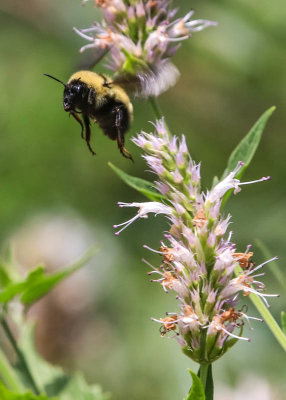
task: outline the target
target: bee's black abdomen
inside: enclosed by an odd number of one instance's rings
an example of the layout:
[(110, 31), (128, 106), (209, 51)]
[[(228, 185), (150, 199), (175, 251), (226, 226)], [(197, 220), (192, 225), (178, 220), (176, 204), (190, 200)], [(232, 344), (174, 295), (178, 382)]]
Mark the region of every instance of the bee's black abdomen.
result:
[(130, 124), (130, 117), (127, 108), (123, 103), (117, 102), (112, 99), (108, 99), (107, 103), (102, 107), (95, 113), (95, 117), (100, 127), (103, 131), (105, 135), (107, 135), (110, 139), (115, 140), (117, 139), (119, 132), (122, 136), (126, 133), (129, 128)]

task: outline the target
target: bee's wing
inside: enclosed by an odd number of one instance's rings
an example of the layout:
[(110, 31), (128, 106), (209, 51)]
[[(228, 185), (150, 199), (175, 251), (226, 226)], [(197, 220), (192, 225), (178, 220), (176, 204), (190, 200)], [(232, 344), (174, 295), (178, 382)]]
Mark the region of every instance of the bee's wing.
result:
[(109, 51), (109, 49), (102, 49), (96, 48), (84, 53), (76, 67), (75, 70), (92, 70), (105, 56)]
[(127, 92), (131, 95), (136, 96), (137, 94), (138, 88), (141, 86), (140, 81), (138, 75), (124, 74), (116, 74), (113, 78), (113, 83), (122, 87)]
[(171, 87), (175, 84), (179, 76), (179, 72), (175, 65), (168, 60), (161, 61), (160, 67), (149, 67), (144, 70), (142, 70), (135, 75), (127, 74), (118, 74), (113, 77), (113, 82), (121, 86), (130, 94), (136, 97), (141, 97), (145, 98), (151, 96), (157, 96), (165, 91)]

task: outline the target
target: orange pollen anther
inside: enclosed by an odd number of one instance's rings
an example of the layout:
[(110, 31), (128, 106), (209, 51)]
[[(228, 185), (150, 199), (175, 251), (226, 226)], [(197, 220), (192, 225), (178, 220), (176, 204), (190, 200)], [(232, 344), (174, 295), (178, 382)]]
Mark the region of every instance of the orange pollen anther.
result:
[(173, 261), (174, 257), (172, 253), (172, 248), (169, 248), (165, 246), (161, 246), (160, 250), (161, 250), (162, 253), (164, 253), (164, 261), (169, 263)]
[(164, 273), (164, 277), (165, 277), (164, 281), (161, 282), (162, 285), (170, 289), (172, 289), (172, 285), (173, 283), (176, 279), (172, 274), (172, 273), (168, 271)]
[(149, 5), (150, 9), (151, 7), (155, 7), (157, 5), (157, 1), (155, 0), (151, 1), (153, 0), (151, 0), (148, 5)]
[(204, 227), (207, 221), (206, 215), (204, 209), (200, 209), (196, 214), (193, 220), (194, 225), (198, 228), (200, 228)]
[(220, 315), (220, 321), (222, 324), (226, 321), (231, 321), (236, 322), (241, 316), (241, 314), (240, 313), (235, 311), (235, 308), (231, 307), (230, 309), (224, 312)]
[(184, 315), (187, 317), (189, 317), (193, 315), (194, 313), (194, 312), (193, 308), (189, 305), (188, 305), (184, 307)]
[(107, 5), (107, 1), (105, 0), (95, 0), (95, 5), (101, 7), (106, 7)]
[(250, 267), (252, 263), (250, 260), (250, 259), (253, 255), (253, 252), (248, 252), (250, 253), (233, 253), (233, 257), (237, 260), (240, 266), (245, 269), (246, 268)]
[(161, 336), (163, 336), (168, 332), (176, 329), (177, 322), (177, 315), (173, 315), (165, 318), (160, 318), (160, 320), (163, 324), (163, 326), (161, 328)]
[(98, 33), (97, 38), (102, 39), (106, 41), (111, 41), (113, 40), (112, 36), (112, 32), (109, 28), (107, 31), (108, 34), (107, 35), (103, 35), (99, 34)]
[(169, 232), (171, 232), (169, 233), (175, 237), (179, 238), (181, 233), (179, 229), (176, 225), (173, 224), (170, 228)]

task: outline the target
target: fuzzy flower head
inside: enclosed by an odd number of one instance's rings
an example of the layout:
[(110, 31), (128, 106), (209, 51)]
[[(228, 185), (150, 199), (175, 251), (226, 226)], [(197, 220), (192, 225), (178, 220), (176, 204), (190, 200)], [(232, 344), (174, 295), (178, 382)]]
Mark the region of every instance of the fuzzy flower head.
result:
[(109, 53), (109, 62), (107, 66), (133, 90), (141, 96), (158, 95), (175, 84), (179, 74), (177, 68), (170, 62), (170, 58), (175, 54), (183, 41), (190, 38), (194, 32), (198, 32), (211, 25), (216, 25), (215, 22), (203, 19), (193, 20), (193, 10), (181, 18), (175, 18), (178, 9), (172, 9), (170, 0), (95, 0), (95, 6), (102, 10), (103, 18), (101, 23), (95, 22), (92, 27), (85, 29), (74, 29), (80, 36), (89, 42), (81, 48), (81, 52), (87, 49), (93, 49), (99, 59), (104, 53)]
[(239, 340), (250, 341), (243, 334), (245, 321), (250, 326), (250, 319), (259, 320), (246, 314), (245, 306), (239, 306), (238, 302), (251, 294), (257, 295), (268, 305), (267, 299), (276, 295), (264, 294), (265, 286), (258, 278), (264, 274), (260, 270), (268, 263), (273, 261), (276, 257), (256, 266), (252, 260), (253, 255), (248, 244), (244, 252), (237, 252), (236, 246), (231, 240), (231, 233), (227, 234), (231, 216), (223, 216), (221, 208), (224, 195), (231, 189), (237, 194), (243, 185), (266, 181), (269, 177), (250, 182), (241, 182), (237, 177), (244, 163), (239, 162), (236, 167), (210, 190), (205, 193), (201, 191), (200, 164), (195, 163), (190, 156), (184, 135), (180, 138), (174, 136), (170, 137), (165, 127), (164, 119), (154, 123), (155, 133), (142, 132), (132, 141), (146, 152), (143, 156), (152, 172), (156, 175), (155, 188), (164, 196), (162, 202), (130, 203), (118, 203), (122, 207), (133, 207), (138, 210), (133, 218), (114, 227), (121, 227), (117, 234), (139, 218), (146, 218), (148, 214), (164, 214), (169, 222), (169, 229), (157, 249), (144, 245), (147, 250), (157, 253), (162, 258), (157, 267), (146, 262), (149, 266), (153, 282), (157, 282), (165, 292), (174, 292), (179, 303), (179, 312), (169, 313), (166, 317), (153, 320), (161, 325), (161, 336), (167, 335), (175, 338), (181, 346), (184, 353), (200, 364), (213, 362), (220, 357)]

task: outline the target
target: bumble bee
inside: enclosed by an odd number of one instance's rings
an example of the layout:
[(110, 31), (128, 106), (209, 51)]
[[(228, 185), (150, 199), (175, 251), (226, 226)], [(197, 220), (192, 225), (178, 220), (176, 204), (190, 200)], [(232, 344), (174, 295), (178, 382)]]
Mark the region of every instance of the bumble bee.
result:
[[(70, 113), (81, 126), (81, 137), (85, 140), (90, 151), (93, 155), (95, 154), (90, 143), (91, 132), (90, 127), (90, 119), (97, 123), (104, 133), (112, 140), (117, 140), (118, 148), (123, 156), (134, 161), (131, 155), (124, 147), (125, 140), (124, 136), (128, 130), (133, 117), (133, 107), (127, 94), (121, 86), (110, 80), (108, 76), (99, 74), (88, 70), (84, 70), (74, 73), (69, 79), (67, 84), (48, 74), (43, 74), (59, 82), (64, 85), (63, 104), (64, 110)], [(78, 115), (82, 113), (82, 119)]]

